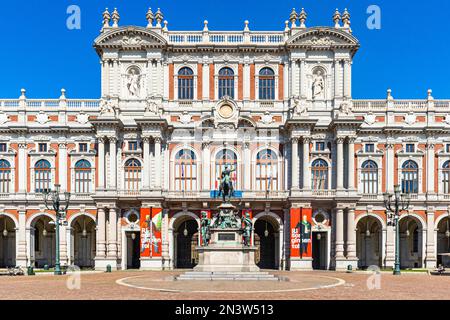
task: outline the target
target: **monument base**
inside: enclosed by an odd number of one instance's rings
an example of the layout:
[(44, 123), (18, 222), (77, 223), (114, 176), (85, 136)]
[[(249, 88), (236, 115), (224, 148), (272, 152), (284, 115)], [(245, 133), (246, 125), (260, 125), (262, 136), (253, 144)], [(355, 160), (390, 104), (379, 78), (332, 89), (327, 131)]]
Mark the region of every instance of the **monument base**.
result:
[(226, 247), (198, 247), (197, 249), (199, 256), (199, 263), (194, 269), (194, 271), (203, 272), (257, 272), (261, 269), (255, 265), (255, 253), (257, 249), (256, 247), (246, 247), (242, 246)]

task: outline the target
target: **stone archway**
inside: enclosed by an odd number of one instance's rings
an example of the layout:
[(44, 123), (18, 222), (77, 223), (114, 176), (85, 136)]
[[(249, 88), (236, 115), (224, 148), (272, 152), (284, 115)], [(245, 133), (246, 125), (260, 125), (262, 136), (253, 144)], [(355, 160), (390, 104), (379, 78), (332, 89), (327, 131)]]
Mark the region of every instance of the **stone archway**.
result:
[(15, 223), (13, 219), (5, 215), (0, 215), (0, 268), (14, 267), (16, 264), (16, 227)]
[(80, 215), (73, 220), (71, 224), (71, 234), (70, 232), (71, 240), (71, 261), (76, 265), (81, 268), (93, 268), (95, 264), (94, 260), (96, 253), (96, 224), (93, 218), (87, 215)]
[(371, 266), (376, 266), (381, 267), (382, 265), (383, 252), (382, 248), (383, 234), (383, 227), (380, 221), (372, 216), (365, 216), (359, 220), (357, 224), (357, 241), (356, 246), (358, 261), (358, 268), (365, 269)]
[(442, 218), (437, 225), (437, 242), (436, 246), (437, 250), (437, 267), (441, 264), (446, 267), (450, 267), (450, 216), (445, 216), (447, 217)]
[(30, 223), (31, 229), (30, 238), (31, 264), (38, 268), (43, 268), (47, 265), (49, 267), (54, 267), (56, 254), (56, 245), (55, 222), (51, 217), (45, 214), (43, 214), (35, 217)]
[(405, 215), (401, 217), (399, 222), (400, 238), (400, 266), (405, 269), (412, 268), (423, 268), (423, 225), (419, 219), (415, 216), (411, 215)]
[(171, 225), (168, 231), (172, 233), (172, 243), (173, 247), (171, 255), (173, 262), (173, 268), (180, 269), (192, 269), (198, 262), (198, 256), (195, 247), (199, 245), (199, 220), (197, 216), (190, 212), (184, 213), (184, 212), (176, 215), (172, 218)]
[(281, 234), (282, 229), (280, 219), (279, 217), (272, 213), (268, 214), (264, 213), (256, 216), (254, 220), (254, 244), (258, 249), (255, 255), (255, 264), (262, 269), (280, 269), (281, 251), (280, 246), (283, 241)]

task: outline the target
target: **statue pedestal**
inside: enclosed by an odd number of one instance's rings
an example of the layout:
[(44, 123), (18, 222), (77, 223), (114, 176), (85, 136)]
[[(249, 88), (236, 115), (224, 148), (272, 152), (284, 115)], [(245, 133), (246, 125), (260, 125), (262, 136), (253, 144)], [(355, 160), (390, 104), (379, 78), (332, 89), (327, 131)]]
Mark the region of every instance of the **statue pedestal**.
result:
[(236, 228), (229, 228), (225, 229), (215, 228), (211, 228), (211, 240), (209, 246), (205, 247), (197, 247), (196, 249), (199, 255), (199, 263), (194, 269), (194, 271), (203, 272), (258, 272), (259, 270), (255, 263), (255, 253), (257, 249), (256, 247), (247, 247), (242, 244), (242, 235), (240, 229)]

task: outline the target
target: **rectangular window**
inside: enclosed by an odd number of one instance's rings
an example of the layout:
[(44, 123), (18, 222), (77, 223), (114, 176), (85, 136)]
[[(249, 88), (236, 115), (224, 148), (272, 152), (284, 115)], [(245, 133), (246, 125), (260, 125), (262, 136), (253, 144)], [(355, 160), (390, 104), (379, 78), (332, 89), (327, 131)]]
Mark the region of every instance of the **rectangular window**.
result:
[(450, 153), (450, 144), (447, 144), (446, 147), (446, 152), (449, 153)]
[(365, 148), (366, 153), (373, 153), (375, 150), (374, 144), (367, 144), (366, 143)]
[(88, 150), (88, 148), (87, 143), (80, 143), (79, 146), (79, 152), (87, 152)]
[(413, 144), (406, 144), (406, 152), (410, 153), (414, 153), (415, 151), (415, 145)]
[(316, 142), (316, 151), (324, 151), (325, 149), (325, 143), (323, 142)]
[(47, 152), (47, 144), (45, 143), (39, 143), (38, 146), (38, 151), (41, 152)]
[(130, 151), (134, 151), (138, 150), (138, 143), (135, 141), (130, 141), (128, 144), (129, 149)]
[(0, 143), (0, 152), (6, 152), (7, 150), (7, 144), (5, 143)]

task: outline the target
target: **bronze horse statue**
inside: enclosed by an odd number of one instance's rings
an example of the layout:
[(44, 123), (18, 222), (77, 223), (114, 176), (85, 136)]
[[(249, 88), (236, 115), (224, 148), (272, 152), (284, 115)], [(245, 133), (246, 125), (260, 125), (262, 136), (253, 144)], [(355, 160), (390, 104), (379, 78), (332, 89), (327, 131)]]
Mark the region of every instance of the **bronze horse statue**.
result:
[(228, 198), (228, 203), (230, 200), (234, 193), (234, 190), (232, 182), (230, 178), (231, 171), (232, 172), (236, 170), (234, 169), (231, 170), (227, 167), (222, 173), (221, 183), (220, 184), (218, 197), (222, 196), (223, 202), (226, 202), (227, 196)]

